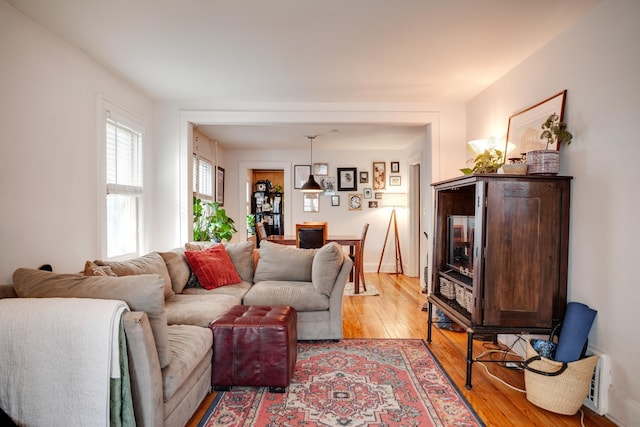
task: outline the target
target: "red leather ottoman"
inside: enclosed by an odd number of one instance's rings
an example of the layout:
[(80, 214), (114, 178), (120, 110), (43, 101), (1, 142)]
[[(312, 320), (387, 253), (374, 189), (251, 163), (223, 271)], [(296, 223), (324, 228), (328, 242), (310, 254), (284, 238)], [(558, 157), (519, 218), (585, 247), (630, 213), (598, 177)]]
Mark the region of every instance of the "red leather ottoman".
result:
[(217, 391), (229, 390), (230, 386), (268, 386), (270, 392), (284, 392), (292, 377), (295, 367), (297, 355), (297, 314), (294, 308), (287, 306), (238, 306), (233, 307), (226, 313), (209, 324), (213, 334), (212, 387)]

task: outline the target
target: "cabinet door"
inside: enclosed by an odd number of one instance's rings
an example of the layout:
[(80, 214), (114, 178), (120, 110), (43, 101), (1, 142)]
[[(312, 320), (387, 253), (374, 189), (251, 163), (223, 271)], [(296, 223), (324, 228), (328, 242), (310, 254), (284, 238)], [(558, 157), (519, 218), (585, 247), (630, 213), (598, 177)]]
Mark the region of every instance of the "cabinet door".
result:
[(506, 326), (551, 327), (553, 304), (558, 291), (561, 250), (560, 240), (562, 215), (561, 208), (562, 192), (551, 182), (536, 182), (498, 180), (489, 182), (486, 195), (484, 297), (483, 326)]

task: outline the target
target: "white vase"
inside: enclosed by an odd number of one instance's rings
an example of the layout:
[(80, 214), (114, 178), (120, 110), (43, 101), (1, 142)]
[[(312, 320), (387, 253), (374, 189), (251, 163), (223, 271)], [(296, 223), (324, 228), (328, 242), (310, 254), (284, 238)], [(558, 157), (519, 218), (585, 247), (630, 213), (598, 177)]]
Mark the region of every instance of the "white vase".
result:
[(527, 152), (526, 157), (526, 164), (528, 165), (528, 169), (527, 173), (531, 175), (557, 175), (559, 171), (559, 150), (536, 150)]

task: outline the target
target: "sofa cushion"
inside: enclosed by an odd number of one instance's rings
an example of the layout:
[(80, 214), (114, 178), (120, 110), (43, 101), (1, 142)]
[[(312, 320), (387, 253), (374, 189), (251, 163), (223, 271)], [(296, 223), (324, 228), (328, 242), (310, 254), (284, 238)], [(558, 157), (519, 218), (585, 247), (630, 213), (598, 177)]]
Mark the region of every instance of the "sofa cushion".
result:
[(171, 280), (171, 285), (174, 293), (181, 293), (187, 284), (191, 274), (191, 270), (184, 254), (184, 248), (177, 248), (167, 252), (159, 252), (159, 254), (163, 259), (166, 265), (169, 276)]
[(177, 294), (165, 300), (166, 307), (167, 319), (168, 325), (181, 324), (208, 327), (209, 323), (224, 313), (233, 306), (241, 304), (241, 298), (236, 296), (220, 294), (194, 295), (189, 295)]
[(253, 284), (249, 282), (242, 281), (242, 282), (224, 286), (216, 288), (209, 290), (202, 288), (199, 284), (193, 287), (187, 287), (183, 290), (182, 295), (228, 295), (236, 297), (241, 299), (247, 292)]
[(158, 252), (153, 252), (143, 256), (123, 261), (111, 261), (97, 260), (93, 262), (100, 266), (110, 266), (117, 276), (124, 276), (146, 274), (158, 274), (164, 279), (164, 291), (165, 297), (173, 295), (173, 291), (170, 277), (165, 262)]
[(327, 296), (318, 292), (310, 282), (284, 281), (262, 281), (253, 285), (243, 299), (243, 305), (257, 305), (270, 306), (287, 305), (291, 306), (300, 312), (328, 310), (330, 301)]
[(237, 272), (243, 281), (248, 282), (253, 282), (254, 276), (254, 270), (253, 257), (254, 243), (250, 241), (235, 243), (226, 243), (225, 248)]
[(185, 255), (192, 270), (197, 277), (200, 284), (204, 289), (211, 289), (230, 284), (237, 283), (242, 281), (225, 249), (224, 245), (219, 244), (203, 250), (197, 251), (186, 251)]
[(329, 297), (342, 266), (344, 259), (344, 254), (340, 245), (334, 241), (325, 245), (317, 251), (314, 257), (312, 265), (312, 282), (315, 289), (319, 292)]
[(166, 367), (170, 361), (170, 355), (168, 343), (168, 329), (164, 301), (164, 281), (159, 275), (139, 275), (122, 277), (100, 276), (84, 276), (76, 274), (59, 274), (45, 271), (20, 268), (13, 273), (13, 285), (19, 297), (32, 298), (49, 298), (53, 297), (113, 299), (125, 301), (131, 310), (145, 312), (148, 316), (158, 352), (160, 367)]
[(292, 281), (311, 282), (312, 274), (312, 266), (314, 255), (317, 249), (301, 249), (285, 245), (282, 245), (267, 241), (260, 242), (260, 257), (254, 277), (254, 283), (265, 281)]
[(197, 367), (212, 349), (213, 340), (212, 331), (208, 328), (204, 328), (187, 325), (173, 325), (168, 328), (169, 343), (171, 354), (171, 364), (162, 371), (163, 393), (163, 400), (166, 402), (173, 397), (180, 387), (186, 384), (186, 380), (193, 374)]

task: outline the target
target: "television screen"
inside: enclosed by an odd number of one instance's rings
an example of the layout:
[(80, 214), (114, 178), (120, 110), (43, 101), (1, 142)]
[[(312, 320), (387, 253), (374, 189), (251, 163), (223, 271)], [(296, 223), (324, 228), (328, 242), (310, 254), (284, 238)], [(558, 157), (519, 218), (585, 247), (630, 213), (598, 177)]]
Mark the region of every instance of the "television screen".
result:
[(475, 223), (475, 216), (451, 215), (448, 217), (447, 230), (447, 266), (454, 271), (469, 277), (473, 277), (473, 255)]

